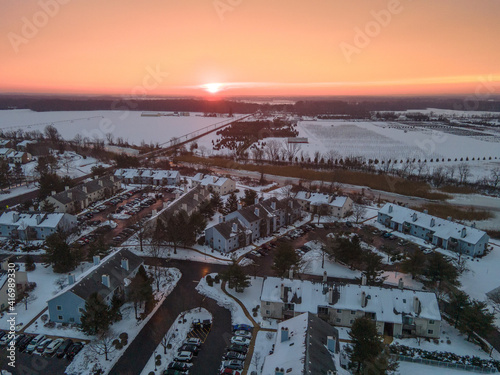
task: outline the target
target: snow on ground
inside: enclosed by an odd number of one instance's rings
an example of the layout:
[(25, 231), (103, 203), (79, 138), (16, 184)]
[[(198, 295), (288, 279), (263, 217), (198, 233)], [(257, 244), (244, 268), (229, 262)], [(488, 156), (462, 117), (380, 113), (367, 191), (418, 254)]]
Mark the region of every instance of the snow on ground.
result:
[[(162, 374), (172, 360), (190, 331), (192, 323), (196, 321), (201, 321), (209, 319), (212, 320), (212, 315), (205, 309), (200, 307), (181, 313), (172, 325), (162, 341), (158, 346), (142, 371), (140, 375), (147, 375), (151, 372), (158, 371), (159, 374)], [(156, 361), (155, 356), (160, 356), (160, 366), (155, 366)], [(172, 347), (166, 350), (162, 343), (166, 346), (166, 345), (170, 344)]]
[[(228, 296), (222, 291), (221, 287), (221, 283), (218, 284), (214, 283), (213, 286), (209, 286), (206, 281), (206, 276), (201, 279), (196, 288), (199, 293), (215, 300), (219, 306), (223, 307), (231, 311), (232, 324), (247, 324), (253, 326), (253, 325), (250, 321), (245, 315), (240, 305), (235, 302), (232, 298)], [(218, 274), (213, 273), (209, 275), (213, 278)]]
[[(418, 339), (416, 338), (394, 339), (393, 344), (397, 344), (429, 351), (448, 352), (454, 353), (461, 356), (476, 356), (483, 359), (490, 359), (489, 353), (482, 351), (479, 346), (467, 341), (465, 336), (461, 334), (458, 330), (451, 326), (444, 320), (441, 321), (441, 332), (439, 344), (435, 344), (433, 340), (428, 341), (424, 339), (420, 339), (420, 344), (418, 343)], [(498, 352), (494, 352), (492, 358), (497, 360), (500, 359)], [(450, 344), (446, 343), (449, 339)]]
[(399, 365), (397, 373), (401, 375), (420, 375), (424, 374), (429, 375), (463, 375), (469, 373), (463, 370), (444, 368), (446, 367), (439, 367), (428, 365), (414, 363), (408, 362), (399, 362), (398, 361)]
[[(27, 310), (23, 303), (16, 304), (16, 322), (19, 328), (24, 327), (33, 319), (47, 307), (47, 300), (51, 299), (53, 295), (57, 294), (59, 291), (67, 285), (67, 276), (54, 273), (51, 267), (46, 268), (38, 262), (34, 271), (27, 272), (28, 282), (35, 282), (38, 286), (29, 294), (37, 298), (27, 303)], [(72, 272), (78, 279), (82, 274), (92, 267), (92, 263), (82, 263), (79, 267)], [(9, 329), (9, 324), (6, 320), (10, 317), (2, 313), (0, 320), (0, 329)], [(61, 280), (62, 287), (56, 284), (57, 280)], [(24, 271), (24, 264), (20, 264), (20, 270)], [(30, 333), (30, 326), (26, 331)]]
[(276, 339), (276, 332), (269, 332), (261, 331), (257, 333), (256, 341), (255, 342), (253, 355), (247, 373), (250, 374), (255, 370), (257, 374), (261, 374), (265, 358), (269, 354)]
[(145, 320), (136, 321), (133, 303), (127, 303), (121, 308), (122, 320), (113, 324), (110, 330), (110, 337), (117, 338), (122, 333), (128, 333), (128, 344), (121, 349), (108, 354), (108, 361), (106, 361), (103, 354), (97, 354), (91, 347), (97, 344), (95, 340), (86, 345), (70, 364), (66, 370), (66, 374), (73, 375), (86, 375), (91, 372), (88, 370), (102, 369), (104, 373), (108, 373), (125, 351), (130, 344), (155, 313), (166, 297), (174, 288), (181, 276), (180, 270), (173, 268), (169, 268), (163, 285), (161, 291), (156, 293), (157, 304), (153, 310)]

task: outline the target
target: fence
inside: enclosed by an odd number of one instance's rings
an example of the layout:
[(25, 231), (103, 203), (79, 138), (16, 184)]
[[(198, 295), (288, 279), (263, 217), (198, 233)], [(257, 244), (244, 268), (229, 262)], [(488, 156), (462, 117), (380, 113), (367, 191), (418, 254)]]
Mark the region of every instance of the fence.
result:
[(440, 367), (443, 367), (479, 373), (487, 373), (485, 374), (493, 373), (497, 373), (497, 370), (493, 368), (482, 368), (477, 366), (446, 362), (428, 359), (417, 358), (409, 357), (401, 355), (397, 355), (397, 359), (400, 361), (410, 362), (414, 363), (418, 363)]

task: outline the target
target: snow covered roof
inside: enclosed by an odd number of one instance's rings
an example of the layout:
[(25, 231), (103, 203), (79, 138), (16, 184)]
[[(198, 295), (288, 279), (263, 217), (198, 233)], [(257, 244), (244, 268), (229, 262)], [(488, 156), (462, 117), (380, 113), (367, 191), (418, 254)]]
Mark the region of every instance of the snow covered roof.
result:
[(12, 152), (14, 151), (10, 148), (0, 148), (0, 155), (7, 155)]
[[(326, 374), (328, 370), (335, 371), (335, 365), (331, 354), (326, 347), (327, 336), (334, 336), (338, 344), (338, 333), (336, 329), (316, 316), (309, 313), (305, 313), (278, 324), (277, 336), (273, 354), (268, 355), (265, 359), (262, 371), (262, 375), (274, 375), (276, 367), (283, 368), (286, 374)], [(282, 341), (281, 333), (282, 329), (288, 330), (288, 339)]]
[[(402, 314), (420, 317), (433, 320), (441, 320), (439, 309), (436, 297), (433, 293), (417, 291), (349, 284), (341, 286), (336, 289), (338, 293), (333, 304), (329, 304), (328, 298), (329, 294), (324, 284), (305, 281), (275, 278), (271, 277), (264, 281), (261, 298), (262, 301), (290, 303), (295, 303), (295, 312), (306, 312), (317, 313), (319, 306), (329, 306), (336, 309), (363, 311), (376, 314), (376, 320), (385, 322), (402, 323)], [(414, 308), (414, 296), (420, 301), (420, 314)], [(366, 307), (361, 305), (363, 291), (367, 299)], [(285, 287), (284, 299), (281, 298), (281, 286)]]
[(114, 175), (120, 177), (131, 179), (135, 177), (151, 177), (155, 180), (160, 180), (164, 178), (176, 178), (179, 174), (179, 172), (175, 170), (166, 170), (144, 169), (117, 169)]
[(20, 230), (24, 230), (29, 227), (57, 228), (58, 224), (63, 218), (65, 214), (63, 213), (19, 213), (15, 211), (8, 212), (4, 212), (0, 217), (0, 225), (12, 225), (16, 226)]
[[(454, 238), (468, 243), (475, 244), (486, 234), (484, 231), (475, 228), (437, 217), (421, 212), (393, 204), (387, 203), (379, 210), (379, 214), (384, 214), (390, 216), (392, 221), (401, 224), (406, 222), (426, 229), (432, 232), (437, 237), (445, 239)], [(465, 233), (465, 237), (461, 235)]]
[(219, 177), (211, 175), (204, 175), (201, 173), (197, 173), (193, 178), (192, 176), (192, 181), (194, 181), (202, 185), (203, 186), (221, 186), (225, 184), (230, 179), (223, 177)]
[(299, 200), (304, 200), (310, 202), (311, 205), (316, 206), (323, 205), (327, 205), (335, 207), (342, 207), (346, 204), (348, 197), (344, 196), (338, 196), (330, 194), (318, 193), (311, 193), (304, 191), (299, 191), (295, 198)]
[(30, 144), (35, 144), (36, 142), (37, 141), (29, 140), (24, 140), (18, 143), (17, 144), (18, 147), (25, 147)]

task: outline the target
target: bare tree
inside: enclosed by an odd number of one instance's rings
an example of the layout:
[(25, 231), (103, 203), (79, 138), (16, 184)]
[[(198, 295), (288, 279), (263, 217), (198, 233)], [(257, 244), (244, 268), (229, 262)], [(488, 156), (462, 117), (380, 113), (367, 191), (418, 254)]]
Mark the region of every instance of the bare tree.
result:
[(432, 181), (435, 187), (439, 188), (445, 181), (446, 177), (446, 175), (443, 167), (441, 166), (434, 168), (432, 175)]
[(495, 188), (497, 187), (500, 182), (500, 167), (497, 167), (491, 171), (490, 176), (490, 184)]
[(466, 183), (470, 173), (470, 168), (468, 164), (464, 162), (458, 165), (459, 181), (460, 184), (462, 184)]
[(28, 304), (36, 300), (37, 298), (37, 296), (33, 294), (27, 293), (29, 292), (24, 292), (21, 297), (20, 300), (25, 306), (25, 310), (27, 310), (28, 306)]
[(426, 174), (427, 174), (428, 168), (426, 163), (422, 161), (418, 161), (416, 169), (418, 177), (420, 177)]
[(111, 145), (113, 144), (113, 139), (114, 137), (112, 133), (106, 133), (106, 139), (108, 144)]
[(169, 345), (169, 343), (170, 343), (168, 338), (166, 334), (162, 339), (160, 343), (164, 349), (164, 354), (167, 354), (167, 349)]
[(62, 276), (57, 279), (56, 278), (55, 285), (57, 285), (58, 286), (60, 290), (64, 289), (67, 283), (67, 278), (66, 276)]
[(113, 342), (116, 338), (111, 331), (106, 331), (98, 336), (94, 341), (89, 344), (89, 347), (91, 351), (98, 355), (104, 355), (107, 362), (108, 360), (108, 355), (116, 351), (117, 350)]
[(362, 217), (363, 218), (367, 211), (367, 209), (363, 206), (359, 204), (354, 204), (353, 207), (353, 216), (355, 217), (356, 223), (359, 223), (359, 221)]
[(270, 162), (271, 161), (272, 162), (277, 160), (279, 156), (280, 150), (280, 145), (278, 141), (274, 140), (271, 140), (266, 143), (265, 150), (265, 152)]
[(452, 165), (451, 166), (447, 166), (446, 169), (447, 177), (449, 180), (453, 180), (454, 178), (455, 173), (456, 169), (456, 166)]
[(500, 289), (498, 288), (491, 292), (490, 292), (487, 294), (489, 302), (490, 302), (493, 306), (494, 311), (499, 312), (500, 312)]

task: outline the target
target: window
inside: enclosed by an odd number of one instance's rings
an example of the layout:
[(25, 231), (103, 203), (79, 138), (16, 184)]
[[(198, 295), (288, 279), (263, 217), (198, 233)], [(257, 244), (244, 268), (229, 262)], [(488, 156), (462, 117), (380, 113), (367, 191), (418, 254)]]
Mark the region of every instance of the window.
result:
[(351, 315), (355, 315), (356, 313), (356, 311), (351, 311)]
[(60, 311), (62, 310), (62, 306), (58, 305), (57, 304), (56, 308), (59, 312)]
[(81, 307), (77, 309), (79, 310), (78, 311), (83, 314), (85, 311), (85, 309)]
[(429, 323), (430, 324), (435, 324), (435, 321), (434, 320), (430, 320)]
[(270, 315), (272, 313), (268, 310), (266, 310), (266, 315)]
[(339, 323), (341, 322), (341, 319), (340, 318), (336, 318), (336, 322)]
[(337, 308), (337, 313), (342, 313), (342, 310), (338, 309)]
[(428, 330), (428, 332), (427, 330), (428, 334), (431, 334), (429, 335), (433, 334), (433, 330)]
[(63, 320), (63, 317), (62, 316), (58, 316), (58, 320)]
[(318, 307), (318, 314), (320, 314), (327, 315), (328, 313), (328, 308), (326, 307)]
[(351, 326), (354, 322), (354, 320), (350, 320), (350, 321)]
[(74, 322), (74, 318), (70, 318), (69, 321), (70, 322)]
[(270, 302), (268, 301), (266, 301), (266, 305), (269, 306), (270, 304)]

